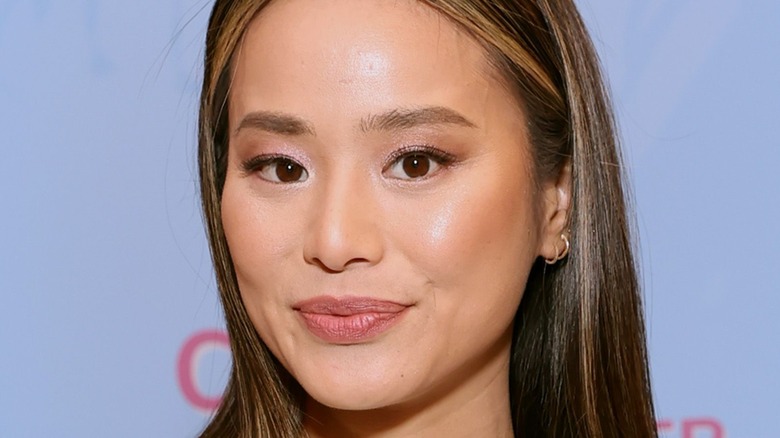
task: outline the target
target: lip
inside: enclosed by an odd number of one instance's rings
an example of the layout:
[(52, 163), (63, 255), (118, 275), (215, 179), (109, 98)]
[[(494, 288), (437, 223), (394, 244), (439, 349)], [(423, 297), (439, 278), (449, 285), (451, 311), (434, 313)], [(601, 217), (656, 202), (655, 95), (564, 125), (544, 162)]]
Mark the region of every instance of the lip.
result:
[(359, 297), (349, 296), (345, 297), (321, 296), (296, 303), (292, 307), (300, 316), (308, 330), (314, 335), (329, 343), (346, 345), (365, 342), (377, 337), (397, 324), (410, 306), (393, 301), (383, 300), (367, 297)]

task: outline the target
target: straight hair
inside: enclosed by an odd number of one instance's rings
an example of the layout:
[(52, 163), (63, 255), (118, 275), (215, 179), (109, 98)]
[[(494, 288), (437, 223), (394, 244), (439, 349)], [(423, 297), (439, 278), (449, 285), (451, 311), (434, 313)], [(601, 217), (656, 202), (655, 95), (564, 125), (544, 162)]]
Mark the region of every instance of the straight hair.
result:
[[(515, 317), (510, 362), (510, 401), (515, 437), (657, 437), (650, 384), (643, 312), (636, 264), (633, 258), (629, 206), (613, 113), (595, 49), (573, 0), (419, 0), (436, 10), (481, 44), (489, 59), (526, 114), (537, 180), (555, 179), (565, 166), (570, 166), (572, 203), (569, 213), (570, 256), (554, 265), (547, 265), (539, 258), (532, 268), (526, 289)], [(207, 31), (199, 118), (198, 155), (202, 205), (221, 302), (224, 309), (233, 360), (229, 379), (222, 402), (200, 437), (300, 437), (302, 433), (302, 389), (273, 356), (256, 332), (242, 301), (221, 221), (221, 196), (226, 174), (228, 142), (228, 103), (233, 57), (250, 22), (271, 2), (267, 0), (215, 0)]]

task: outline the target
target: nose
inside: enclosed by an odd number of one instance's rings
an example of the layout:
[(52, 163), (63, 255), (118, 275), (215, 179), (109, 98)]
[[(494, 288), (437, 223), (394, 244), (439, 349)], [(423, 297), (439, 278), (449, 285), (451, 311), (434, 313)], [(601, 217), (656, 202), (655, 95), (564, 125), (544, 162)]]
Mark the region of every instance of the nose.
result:
[(318, 266), (325, 271), (335, 273), (361, 266), (372, 266), (380, 261), (384, 252), (381, 225), (382, 216), (377, 206), (376, 195), (372, 193), (369, 182), (361, 181), (357, 178), (336, 178), (322, 185), (313, 204), (312, 217), (304, 243), (304, 258), (307, 263)]

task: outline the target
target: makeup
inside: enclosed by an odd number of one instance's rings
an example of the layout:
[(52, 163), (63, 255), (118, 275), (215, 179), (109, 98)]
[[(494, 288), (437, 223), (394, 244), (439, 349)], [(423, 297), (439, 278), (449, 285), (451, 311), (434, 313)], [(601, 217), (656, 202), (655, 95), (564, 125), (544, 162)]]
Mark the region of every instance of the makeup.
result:
[(349, 296), (336, 298), (332, 296), (321, 296), (294, 304), (293, 309), (298, 313), (309, 332), (326, 342), (334, 344), (355, 344), (369, 341), (390, 329), (397, 324), (410, 306), (391, 301), (382, 300), (366, 297), (359, 297)]
[[(472, 408), (472, 396), (490, 391), (490, 398), (479, 398), (480, 411), (490, 415), (505, 403), (513, 322), (531, 269), (538, 255), (548, 204), (537, 188), (525, 117), (515, 95), (491, 74), (484, 47), (420, 1), (332, 1), (272, 2), (247, 29), (233, 63), (227, 115), (230, 137), (220, 202), (222, 224), (243, 305), (262, 342), (311, 399), (333, 413), (389, 409), (372, 413), (378, 417), (389, 411), (449, 425)], [(433, 430), (427, 436), (481, 435)], [(439, 389), (454, 388), (442, 403)]]

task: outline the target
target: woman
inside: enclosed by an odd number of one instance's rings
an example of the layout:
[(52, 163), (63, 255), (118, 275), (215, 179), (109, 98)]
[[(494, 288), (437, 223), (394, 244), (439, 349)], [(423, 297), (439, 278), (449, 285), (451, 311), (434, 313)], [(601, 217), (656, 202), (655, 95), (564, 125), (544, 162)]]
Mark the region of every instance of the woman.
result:
[(344, 437), (353, 436), (655, 436), (642, 316), (612, 118), (593, 49), (573, 3), (560, 0), (332, 0), (217, 0), (208, 27), (200, 119), (199, 156), (203, 207), (233, 354), (233, 368), (223, 402), (202, 436)]

